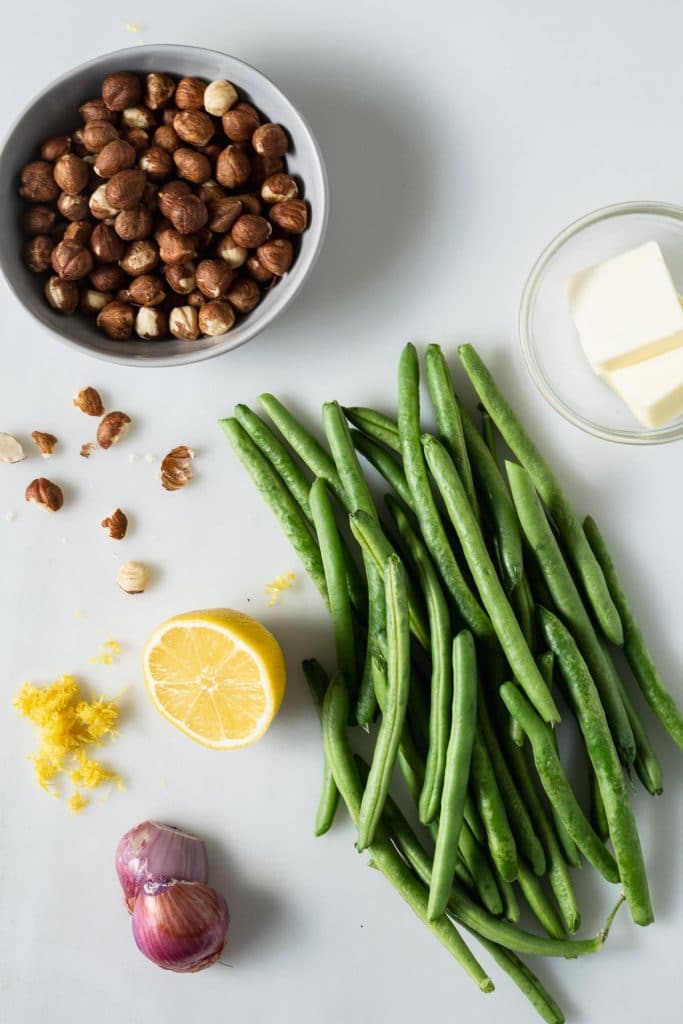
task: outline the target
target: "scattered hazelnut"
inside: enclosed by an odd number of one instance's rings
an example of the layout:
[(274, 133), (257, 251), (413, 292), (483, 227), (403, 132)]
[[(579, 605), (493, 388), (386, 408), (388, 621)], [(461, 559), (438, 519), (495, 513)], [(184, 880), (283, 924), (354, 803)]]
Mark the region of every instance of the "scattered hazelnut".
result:
[(120, 540), (124, 538), (127, 532), (128, 520), (124, 512), (120, 508), (116, 508), (112, 514), (101, 521), (101, 526), (107, 531), (110, 538), (116, 540)]
[(146, 179), (144, 171), (137, 169), (129, 169), (117, 172), (107, 183), (105, 194), (108, 203), (118, 209), (130, 209), (140, 203), (145, 189)]
[(69, 221), (82, 221), (87, 219), (89, 211), (89, 206), (88, 197), (85, 193), (73, 194), (66, 192), (62, 192), (57, 201), (57, 206), (61, 214)]
[(258, 155), (270, 157), (279, 157), (284, 155), (289, 147), (289, 142), (283, 127), (278, 124), (268, 123), (259, 126), (254, 132), (251, 139), (253, 148)]
[(52, 162), (69, 152), (71, 147), (71, 138), (67, 135), (62, 135), (58, 136), (53, 136), (45, 140), (42, 144), (40, 151), (41, 160)]
[(243, 212), (243, 206), (242, 201), (233, 197), (226, 196), (218, 198), (209, 202), (209, 214), (208, 227), (213, 231), (220, 233), (224, 233), (230, 230), (236, 219)]
[(200, 147), (207, 146), (215, 132), (215, 126), (211, 117), (206, 113), (200, 110), (181, 110), (174, 119), (173, 128), (181, 140), (189, 145)]
[(0, 462), (8, 464), (12, 464), (22, 461), (26, 458), (22, 445), (12, 436), (6, 433), (0, 433)]
[(169, 329), (171, 334), (176, 338), (183, 340), (195, 340), (199, 337), (198, 317), (196, 309), (188, 305), (175, 307), (169, 312)]
[(237, 269), (246, 262), (250, 252), (244, 247), (237, 245), (233, 240), (229, 234), (224, 234), (219, 240), (216, 246), (215, 251), (216, 255), (223, 260), (233, 269)]
[(202, 110), (204, 103), (204, 96), (206, 88), (206, 83), (194, 77), (183, 77), (178, 81), (175, 91), (175, 103), (178, 108), (182, 110), (194, 109), (195, 110)]
[(279, 203), (298, 198), (298, 187), (296, 182), (292, 177), (285, 173), (279, 173), (270, 176), (264, 182), (261, 189), (261, 196), (268, 203)]
[(130, 242), (123, 257), (119, 262), (120, 266), (125, 272), (134, 277), (144, 274), (149, 274), (156, 266), (159, 260), (159, 248), (151, 241), (149, 239)]
[(111, 122), (104, 120), (93, 120), (85, 125), (84, 129), (82, 130), (83, 144), (88, 153), (97, 154), (108, 144), (118, 138), (118, 132), (115, 126)]
[(274, 239), (258, 247), (257, 255), (262, 265), (277, 277), (283, 276), (290, 268), (293, 261), (294, 253), (292, 243), (287, 239)]
[(253, 255), (248, 258), (246, 265), (247, 272), (252, 279), (264, 285), (268, 285), (273, 281), (274, 275), (271, 271), (264, 267), (257, 255)]
[(125, 241), (136, 241), (148, 238), (153, 228), (153, 214), (147, 206), (141, 205), (128, 210), (123, 210), (118, 213), (114, 222), (114, 228), (118, 236)]
[(116, 231), (113, 225), (105, 223), (98, 223), (93, 230), (89, 243), (92, 251), (99, 262), (106, 263), (116, 262), (123, 256), (125, 249), (125, 244)]
[(196, 275), (194, 262), (189, 261), (179, 263), (166, 265), (164, 269), (164, 276), (169, 286), (175, 293), (182, 294), (190, 294), (196, 287)]
[(155, 131), (152, 137), (152, 141), (154, 145), (163, 149), (170, 153), (172, 153), (181, 146), (181, 142), (174, 128), (170, 125), (161, 125)]
[(131, 420), (127, 414), (119, 411), (113, 411), (104, 416), (98, 427), (97, 434), (97, 441), (100, 447), (107, 450), (120, 441), (128, 432), (130, 428)]
[(53, 512), (57, 511), (63, 506), (63, 492), (59, 486), (46, 478), (37, 478), (32, 481), (25, 490), (25, 500), (30, 503), (34, 503), (42, 506), (48, 511)]
[(83, 219), (70, 222), (67, 226), (64, 232), (63, 238), (76, 241), (83, 245), (88, 245), (93, 229), (93, 225), (91, 221)]
[(185, 181), (177, 180), (173, 180), (163, 184), (160, 188), (158, 194), (158, 201), (159, 209), (163, 216), (168, 218), (175, 200), (178, 196), (191, 194), (191, 186)]
[(132, 146), (137, 156), (150, 146), (150, 137), (149, 132), (141, 128), (132, 128), (124, 131), (123, 138), (127, 142)]
[(262, 296), (261, 290), (256, 281), (248, 277), (244, 277), (237, 280), (225, 295), (232, 306), (239, 312), (245, 314), (251, 312), (258, 304)]
[(280, 228), (284, 231), (291, 234), (302, 234), (308, 224), (308, 210), (305, 201), (294, 199), (276, 203), (270, 208), (270, 219)]
[(209, 159), (204, 155), (192, 149), (181, 147), (173, 152), (172, 156), (179, 176), (195, 184), (200, 184), (208, 180), (211, 176), (211, 165)]
[(86, 288), (81, 293), (79, 303), (79, 309), (85, 315), (90, 317), (97, 316), (106, 305), (111, 302), (113, 297), (111, 293), (98, 291), (95, 289)]
[(44, 294), (50, 306), (57, 311), (67, 315), (74, 313), (78, 304), (79, 295), (77, 286), (71, 281), (63, 279), (57, 276), (53, 276), (49, 278), (44, 287)]
[(25, 234), (31, 236), (42, 234), (49, 234), (54, 229), (57, 217), (54, 210), (44, 205), (35, 205), (27, 208), (22, 215), (21, 224), (22, 229)]
[(227, 301), (218, 299), (210, 301), (199, 307), (198, 314), (199, 328), (202, 334), (209, 336), (217, 336), (228, 332), (235, 323), (235, 315), (231, 306)]
[(135, 74), (127, 72), (120, 72), (108, 75), (102, 83), (102, 98), (107, 109), (111, 111), (121, 111), (140, 102), (142, 95), (142, 83), (139, 77)]
[(207, 259), (199, 262), (196, 271), (196, 282), (199, 289), (207, 298), (214, 299), (222, 298), (230, 287), (233, 279), (233, 271), (222, 259)]
[(53, 165), (46, 161), (38, 160), (24, 166), (21, 172), (19, 193), (21, 197), (30, 201), (44, 203), (56, 200), (60, 191), (60, 187), (55, 180), (53, 174)]
[(90, 275), (90, 282), (96, 290), (104, 292), (115, 292), (125, 284), (125, 275), (123, 270), (116, 264), (106, 264), (100, 266), (94, 267)]
[(73, 400), (73, 405), (87, 415), (101, 417), (104, 413), (104, 406), (100, 394), (95, 388), (89, 386), (79, 390)]
[(231, 144), (220, 152), (216, 164), (216, 178), (220, 184), (232, 190), (245, 184), (249, 178), (251, 171), (251, 165), (248, 155), (236, 146)]
[(85, 102), (79, 108), (79, 112), (83, 121), (86, 124), (92, 121), (99, 121), (103, 120), (115, 123), (117, 117), (116, 113), (108, 108), (101, 97), (96, 97)]
[(243, 214), (237, 219), (232, 228), (231, 237), (236, 244), (247, 248), (256, 248), (268, 240), (272, 232), (272, 228), (269, 222), (261, 216), (250, 214)]
[(162, 460), (160, 470), (160, 477), (163, 487), (168, 491), (174, 491), (184, 487), (193, 477), (192, 464), (195, 454), (193, 450), (187, 446), (183, 445), (171, 450)]
[(33, 431), (31, 435), (38, 449), (43, 457), (46, 458), (51, 456), (58, 442), (57, 437), (50, 433), (39, 431)]
[(197, 196), (190, 193), (178, 196), (169, 206), (169, 217), (175, 229), (182, 234), (189, 234), (198, 231), (206, 225), (208, 218), (208, 211), (206, 206)]
[(81, 447), (80, 452), (81, 457), (89, 458), (93, 451), (95, 451), (97, 446), (93, 442), (84, 443)]
[(116, 581), (121, 590), (128, 594), (138, 594), (143, 592), (148, 584), (150, 575), (148, 567), (142, 563), (134, 561), (128, 561), (121, 566), (116, 577)]
[(170, 228), (161, 232), (158, 238), (159, 254), (163, 263), (182, 263), (194, 259), (196, 252), (196, 246), (192, 236), (182, 234), (174, 228)]
[(136, 105), (124, 109), (121, 113), (121, 125), (128, 129), (141, 129), (147, 131), (156, 126), (156, 119), (152, 111), (144, 106)]
[(254, 132), (260, 126), (260, 119), (254, 107), (247, 103), (240, 102), (222, 115), (222, 127), (227, 138), (234, 142), (246, 142), (250, 140)]
[(97, 187), (90, 197), (89, 204), (90, 211), (93, 216), (98, 219), (103, 220), (116, 216), (119, 210), (113, 206), (107, 201), (106, 192), (107, 185), (104, 183)]
[[(131, 335), (134, 325), (135, 315), (133, 307), (126, 303), (115, 299), (105, 305), (98, 315), (96, 320), (97, 326), (103, 330), (112, 340), (127, 340)], [(98, 441), (101, 447), (109, 447), (109, 444), (102, 444), (98, 430)]]
[(151, 73), (145, 77), (145, 102), (146, 106), (153, 110), (159, 109), (168, 105), (173, 97), (176, 86), (174, 79), (167, 74)]
[(152, 146), (145, 150), (141, 153), (138, 161), (138, 165), (148, 176), (153, 181), (161, 181), (168, 177), (174, 167), (171, 155), (167, 150), (159, 146)]
[(128, 302), (138, 306), (153, 307), (161, 304), (167, 296), (160, 277), (153, 275), (142, 275), (133, 279), (126, 293)]
[(93, 263), (92, 255), (86, 247), (73, 240), (63, 240), (54, 247), (51, 256), (51, 264), (54, 271), (60, 278), (70, 281), (80, 280), (88, 275), (92, 269)]
[(54, 247), (54, 243), (51, 237), (47, 235), (38, 235), (28, 240), (23, 249), (23, 256), (24, 262), (28, 269), (34, 272), (43, 272), (49, 269), (51, 264), (51, 257)]
[(160, 309), (146, 306), (141, 306), (138, 311), (135, 320), (135, 331), (140, 338), (144, 340), (160, 340), (167, 334), (167, 318), (164, 312)]
[(94, 166), (96, 174), (101, 178), (109, 179), (121, 171), (131, 168), (135, 162), (136, 156), (135, 150), (130, 143), (122, 139), (114, 139), (105, 144), (98, 153)]

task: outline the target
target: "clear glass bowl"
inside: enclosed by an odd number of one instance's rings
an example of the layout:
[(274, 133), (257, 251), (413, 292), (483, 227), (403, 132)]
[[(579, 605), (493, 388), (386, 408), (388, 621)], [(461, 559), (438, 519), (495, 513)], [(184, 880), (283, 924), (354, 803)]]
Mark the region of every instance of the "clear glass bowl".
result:
[(683, 417), (655, 430), (640, 425), (620, 398), (593, 372), (580, 347), (564, 291), (564, 281), (573, 273), (651, 240), (659, 243), (677, 289), (683, 295), (683, 208), (672, 204), (656, 202), (629, 202), (604, 208), (585, 216), (561, 232), (544, 250), (530, 273), (521, 300), (519, 328), (522, 351), (531, 376), (545, 399), (567, 420), (587, 432), (603, 439), (629, 444), (653, 444), (683, 438)]

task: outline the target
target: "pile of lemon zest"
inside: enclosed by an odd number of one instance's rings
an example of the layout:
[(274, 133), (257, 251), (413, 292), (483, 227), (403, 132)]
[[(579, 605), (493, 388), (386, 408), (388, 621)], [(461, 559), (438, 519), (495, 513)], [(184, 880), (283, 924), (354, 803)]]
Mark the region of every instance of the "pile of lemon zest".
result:
[(296, 577), (295, 572), (289, 572), (278, 576), (265, 586), (264, 590), (269, 599), (268, 606), (272, 607), (276, 602), (283, 591), (294, 588)]
[(105, 782), (112, 782), (118, 784), (119, 778), (115, 773), (109, 770), (96, 760), (88, 757), (82, 749), (75, 754), (78, 766), (70, 772), (70, 777), (75, 786), (87, 789), (95, 789)]
[(76, 814), (81, 813), (84, 808), (90, 803), (89, 799), (83, 796), (79, 791), (75, 791), (69, 798), (67, 802), (69, 808), (72, 814)]

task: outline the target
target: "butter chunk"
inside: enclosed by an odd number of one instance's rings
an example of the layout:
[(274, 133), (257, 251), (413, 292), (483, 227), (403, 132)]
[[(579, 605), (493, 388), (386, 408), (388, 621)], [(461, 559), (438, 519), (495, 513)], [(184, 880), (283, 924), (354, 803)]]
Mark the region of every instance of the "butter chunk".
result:
[(683, 346), (683, 308), (659, 245), (651, 241), (592, 267), (577, 272), (565, 282), (570, 308), (584, 353), (596, 373), (603, 375)]
[(637, 420), (647, 428), (658, 429), (683, 414), (683, 349), (676, 349), (629, 367), (606, 373), (606, 381), (627, 405)]

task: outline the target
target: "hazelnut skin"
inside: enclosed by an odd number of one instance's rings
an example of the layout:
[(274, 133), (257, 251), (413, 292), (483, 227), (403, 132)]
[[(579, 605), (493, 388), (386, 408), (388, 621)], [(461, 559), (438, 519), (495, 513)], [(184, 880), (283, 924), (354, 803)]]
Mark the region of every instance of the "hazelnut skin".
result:
[(175, 96), (175, 105), (181, 110), (202, 110), (204, 103), (204, 96), (206, 88), (206, 83), (194, 77), (182, 77), (176, 85)]
[(131, 106), (123, 110), (121, 114), (121, 125), (128, 129), (140, 129), (148, 131), (156, 126), (156, 119), (152, 111), (144, 106)]
[(115, 126), (111, 122), (104, 120), (96, 120), (87, 123), (82, 131), (83, 143), (86, 150), (90, 153), (99, 153), (104, 147), (104, 146), (118, 138), (118, 132)]
[(34, 272), (43, 272), (49, 269), (51, 265), (51, 257), (54, 247), (54, 241), (49, 235), (36, 235), (29, 240), (25, 245), (23, 251), (23, 256), (24, 262), (28, 269)]
[(173, 153), (177, 149), (181, 147), (182, 143), (174, 128), (168, 125), (162, 125), (155, 130), (152, 139), (153, 145), (165, 150), (169, 153)]
[(199, 307), (198, 314), (199, 331), (203, 334), (209, 336), (219, 336), (229, 331), (235, 323), (235, 314), (230, 304), (224, 300), (217, 299), (206, 303)]
[(258, 155), (266, 157), (281, 157), (286, 153), (289, 147), (289, 141), (283, 127), (278, 124), (268, 123), (259, 126), (254, 132), (251, 139), (253, 148)]
[(159, 252), (162, 262), (170, 264), (188, 262), (196, 256), (196, 247), (195, 240), (190, 236), (182, 234), (174, 228), (170, 228), (161, 232), (158, 237)]
[(30, 236), (40, 234), (48, 234), (54, 229), (57, 219), (55, 211), (49, 207), (41, 205), (35, 205), (27, 208), (23, 213), (21, 220), (21, 226), (24, 233)]
[(89, 198), (86, 193), (75, 194), (71, 194), (67, 192), (62, 192), (59, 197), (57, 203), (58, 208), (63, 217), (70, 221), (77, 221), (84, 220), (88, 217), (89, 211)]
[(21, 197), (30, 201), (44, 203), (56, 200), (61, 190), (53, 175), (53, 165), (46, 161), (34, 161), (22, 167), (19, 193)]
[(167, 334), (167, 319), (165, 313), (160, 309), (143, 306), (138, 310), (135, 320), (135, 332), (142, 340), (160, 340)]
[(302, 234), (308, 224), (308, 209), (306, 203), (298, 199), (294, 199), (276, 203), (270, 208), (270, 219), (280, 228), (284, 231), (291, 234)]
[(118, 213), (114, 222), (114, 228), (118, 236), (125, 241), (134, 241), (148, 238), (152, 231), (153, 223), (153, 215), (147, 206), (141, 205), (128, 210), (123, 210)]
[(117, 122), (118, 114), (107, 107), (101, 97), (98, 97), (88, 100), (79, 107), (79, 113), (85, 125), (92, 121), (108, 121), (114, 124)]
[(200, 291), (197, 289), (187, 294), (187, 305), (198, 308), (208, 301), (207, 297)]
[(241, 200), (231, 197), (225, 196), (209, 202), (209, 216), (208, 225), (209, 229), (218, 233), (223, 233), (229, 231), (235, 221), (242, 213), (243, 207)]
[(70, 151), (71, 147), (71, 138), (67, 135), (53, 136), (45, 140), (41, 145), (40, 154), (41, 159), (49, 162), (53, 162)]
[(231, 231), (231, 237), (237, 245), (247, 248), (256, 248), (266, 242), (270, 237), (272, 230), (270, 223), (263, 217), (251, 214), (242, 214), (235, 222)]
[(202, 110), (181, 110), (174, 119), (173, 128), (181, 140), (189, 145), (200, 147), (207, 146), (215, 133), (215, 125), (211, 117)]
[(268, 204), (284, 202), (298, 198), (298, 187), (296, 182), (292, 177), (285, 173), (278, 173), (270, 176), (265, 180), (261, 188), (261, 196)]
[[(127, 340), (133, 331), (135, 319), (135, 313), (132, 306), (118, 300), (113, 300), (105, 305), (97, 316), (97, 326), (103, 330), (109, 337), (115, 340)], [(110, 447), (104, 445), (100, 442), (100, 447)], [(98, 442), (100, 432), (98, 429)]]
[(196, 309), (188, 305), (189, 306), (179, 306), (172, 309), (169, 314), (169, 331), (175, 337), (182, 340), (196, 340), (199, 336), (198, 314)]
[(222, 259), (207, 259), (199, 262), (196, 271), (196, 281), (198, 289), (209, 299), (218, 299), (223, 297), (231, 286), (233, 279), (233, 271)]
[(159, 305), (165, 300), (166, 294), (161, 279), (154, 275), (142, 275), (133, 279), (127, 291), (127, 300), (134, 305), (151, 307)]
[(243, 206), (243, 212), (258, 215), (262, 213), (263, 209), (263, 205), (258, 195), (251, 193), (244, 193), (232, 197), (241, 201)]
[(94, 226), (91, 221), (83, 219), (70, 222), (64, 231), (63, 240), (67, 239), (75, 241), (83, 245), (88, 245), (94, 228)]
[(262, 265), (277, 277), (283, 276), (291, 267), (294, 255), (292, 243), (287, 239), (273, 239), (258, 247), (257, 255)]
[(143, 196), (146, 183), (146, 177), (144, 171), (137, 169), (128, 169), (117, 173), (107, 182), (105, 194), (108, 203), (118, 209), (130, 209), (139, 204)]
[(137, 156), (150, 146), (150, 139), (149, 132), (141, 128), (130, 128), (124, 132), (123, 138), (132, 146), (135, 152)]
[(138, 161), (139, 168), (145, 172), (150, 180), (155, 181), (162, 181), (169, 176), (174, 167), (171, 155), (168, 151), (158, 146), (152, 146), (143, 151), (140, 155)]
[(101, 178), (109, 179), (121, 171), (133, 167), (136, 159), (136, 151), (129, 143), (122, 139), (114, 139), (104, 145), (98, 154), (94, 166), (95, 172)]
[(140, 240), (129, 243), (123, 256), (119, 262), (120, 267), (127, 273), (134, 277), (150, 273), (157, 266), (159, 259), (159, 248), (150, 240)]
[(268, 285), (273, 281), (274, 277), (273, 273), (264, 267), (257, 255), (251, 255), (247, 261), (246, 266), (246, 270), (249, 277), (263, 285)]
[(216, 164), (216, 179), (222, 185), (231, 189), (238, 188), (247, 182), (251, 173), (251, 164), (248, 156), (245, 152), (234, 145), (230, 145), (220, 152)]
[(179, 195), (170, 206), (169, 216), (174, 228), (182, 234), (189, 234), (198, 231), (205, 226), (208, 220), (208, 211), (206, 206), (195, 194)]
[(98, 291), (114, 293), (124, 285), (126, 280), (124, 271), (116, 264), (105, 264), (93, 268), (90, 274), (90, 281), (94, 289)]
[(72, 240), (63, 240), (54, 247), (51, 256), (51, 264), (54, 271), (60, 278), (71, 281), (79, 280), (87, 276), (92, 269), (93, 261), (91, 252), (84, 246)]
[(168, 264), (164, 269), (164, 275), (168, 285), (176, 294), (188, 294), (194, 291), (196, 287), (196, 274), (195, 265), (191, 260), (186, 262), (174, 264)]
[(215, 180), (211, 178), (196, 187), (195, 192), (199, 198), (208, 205), (217, 199), (226, 197), (226, 192), (224, 188), (218, 184)]
[(119, 72), (107, 76), (102, 83), (102, 99), (108, 110), (117, 112), (138, 104), (142, 97), (142, 82), (138, 75), (127, 72)]
[(97, 316), (106, 305), (112, 301), (112, 294), (98, 291), (94, 289), (85, 289), (80, 296), (79, 309), (84, 315), (92, 317)]
[(90, 248), (100, 263), (110, 263), (118, 261), (123, 255), (125, 251), (125, 242), (121, 239), (112, 225), (103, 223), (99, 223), (93, 230), (90, 240)]
[(190, 148), (182, 147), (172, 153), (175, 166), (180, 177), (195, 184), (200, 184), (210, 179), (212, 174), (211, 163), (206, 156)]
[(254, 107), (246, 103), (238, 103), (222, 116), (222, 124), (223, 130), (228, 139), (233, 142), (246, 142), (250, 140), (254, 132), (260, 126), (260, 119)]
[(73, 314), (78, 306), (79, 294), (77, 286), (71, 281), (63, 279), (57, 276), (51, 276), (44, 286), (44, 293), (48, 303), (53, 309), (66, 315)]
[(179, 180), (173, 180), (162, 184), (157, 195), (158, 206), (160, 211), (163, 216), (168, 218), (176, 198), (182, 195), (187, 195), (191, 193), (191, 187), (187, 182)]
[(236, 281), (228, 291), (226, 297), (232, 306), (239, 312), (245, 314), (250, 312), (254, 309), (261, 299), (262, 295), (261, 290), (257, 282), (248, 277), (243, 277)]
[(168, 105), (174, 96), (176, 85), (174, 79), (169, 75), (158, 73), (149, 73), (145, 79), (145, 105), (154, 111)]

